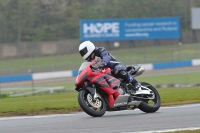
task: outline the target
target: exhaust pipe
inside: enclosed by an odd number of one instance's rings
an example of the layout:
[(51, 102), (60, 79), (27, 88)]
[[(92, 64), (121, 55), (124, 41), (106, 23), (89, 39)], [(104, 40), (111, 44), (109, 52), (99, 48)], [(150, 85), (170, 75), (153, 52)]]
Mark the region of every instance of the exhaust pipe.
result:
[(139, 106), (142, 101), (132, 101), (127, 104), (129, 105), (133, 105), (131, 106), (135, 105), (133, 106)]

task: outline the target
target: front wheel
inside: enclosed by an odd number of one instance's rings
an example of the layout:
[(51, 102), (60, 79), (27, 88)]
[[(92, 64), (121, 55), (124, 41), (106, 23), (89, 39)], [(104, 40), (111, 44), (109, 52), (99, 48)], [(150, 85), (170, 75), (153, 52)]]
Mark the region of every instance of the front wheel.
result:
[(99, 117), (104, 115), (106, 111), (106, 104), (104, 99), (98, 94), (97, 95), (98, 97), (94, 100), (92, 96), (89, 92), (90, 91), (84, 90), (80, 90), (82, 91), (79, 91), (78, 97), (78, 101), (80, 106), (83, 110), (84, 111), (89, 115), (95, 117)]
[(152, 113), (155, 112), (160, 108), (161, 102), (160, 96), (157, 90), (151, 85), (147, 83), (143, 82), (141, 82), (141, 85), (151, 90), (152, 91), (152, 95), (150, 99), (152, 100), (146, 99), (139, 99), (142, 101), (138, 107), (141, 111), (148, 113)]

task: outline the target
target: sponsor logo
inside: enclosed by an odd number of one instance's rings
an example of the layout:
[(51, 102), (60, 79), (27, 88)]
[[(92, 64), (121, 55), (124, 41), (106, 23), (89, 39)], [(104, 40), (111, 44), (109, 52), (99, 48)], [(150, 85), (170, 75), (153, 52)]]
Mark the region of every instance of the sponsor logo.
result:
[(85, 24), (87, 23), (83, 24), (84, 33), (86, 34), (89, 33), (98, 33), (96, 34), (101, 33), (110, 33), (108, 32), (115, 33), (119, 33), (119, 24), (118, 22), (115, 22), (111, 23), (95, 23)]
[(127, 102), (121, 102), (123, 103), (117, 103), (113, 105), (115, 106), (127, 105)]
[(119, 37), (120, 29), (119, 25), (120, 26), (119, 22), (107, 22), (103, 23), (84, 23), (83, 25), (83, 29), (84, 37), (87, 38), (97, 38), (106, 37), (104, 38), (109, 37)]

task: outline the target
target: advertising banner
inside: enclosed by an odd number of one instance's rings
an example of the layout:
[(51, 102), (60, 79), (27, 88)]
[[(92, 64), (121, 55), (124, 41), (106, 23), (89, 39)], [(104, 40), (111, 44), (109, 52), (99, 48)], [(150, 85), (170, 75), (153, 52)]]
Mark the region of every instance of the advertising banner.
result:
[(163, 39), (173, 39), (180, 38), (180, 19), (177, 17), (166, 17), (164, 18), (152, 18), (132, 19), (116, 19), (96, 20), (81, 20), (80, 23), (80, 40), (83, 41), (87, 40), (96, 41), (109, 41), (114, 40), (112, 41), (119, 40), (132, 40)]

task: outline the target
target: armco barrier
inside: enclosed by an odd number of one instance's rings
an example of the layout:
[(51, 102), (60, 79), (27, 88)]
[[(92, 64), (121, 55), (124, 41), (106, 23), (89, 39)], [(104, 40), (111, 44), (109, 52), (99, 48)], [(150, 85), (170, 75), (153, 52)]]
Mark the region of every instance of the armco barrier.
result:
[[(53, 72), (40, 73), (26, 74), (18, 75), (6, 76), (2, 76), (0, 77), (0, 81), (1, 83), (16, 82), (24, 81), (39, 80), (52, 79), (59, 78), (63, 78), (74, 77), (78, 75), (78, 70), (71, 70), (67, 71), (63, 71)], [(196, 59), (192, 60), (188, 60), (172, 62), (167, 62), (151, 64), (142, 64), (142, 68), (143, 67), (147, 70), (165, 69), (168, 68), (174, 68), (190, 66), (196, 66), (200, 65), (200, 59)]]

